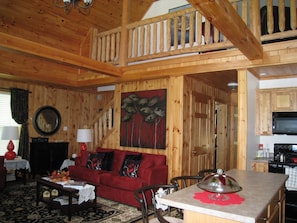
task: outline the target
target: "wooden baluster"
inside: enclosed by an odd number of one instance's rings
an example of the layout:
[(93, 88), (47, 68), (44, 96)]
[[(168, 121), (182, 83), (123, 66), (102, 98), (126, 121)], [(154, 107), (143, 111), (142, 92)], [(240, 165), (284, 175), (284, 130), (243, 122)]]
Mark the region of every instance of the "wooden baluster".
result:
[(160, 38), (160, 44), (159, 42), (160, 50), (159, 48), (160, 52), (164, 52), (164, 22), (166, 21), (162, 20), (160, 23), (160, 35), (159, 33), (160, 37), (159, 40)]
[(133, 31), (133, 35), (134, 33), (133, 38), (134, 36), (133, 41), (133, 57), (137, 57), (138, 53), (138, 41), (139, 37), (138, 39), (139, 34), (138, 31), (138, 27), (136, 27)]
[(151, 25), (149, 24), (150, 25), (146, 25), (146, 43), (145, 41), (146, 49), (145, 54), (148, 55), (150, 54), (150, 45), (151, 31)]
[(166, 47), (167, 45), (166, 51), (170, 51), (171, 43), (172, 39), (170, 38), (172, 37), (171, 32), (172, 32), (171, 27), (171, 19), (167, 19), (166, 23), (167, 27), (166, 32), (167, 41), (165, 42), (167, 42)]
[(100, 117), (98, 121), (99, 125), (99, 130), (98, 128), (99, 132), (99, 138), (98, 136), (99, 140), (102, 140), (103, 136), (102, 122), (102, 117)]
[(271, 34), (273, 33), (274, 29), (274, 24), (273, 9), (273, 4), (272, 0), (267, 0), (267, 25), (268, 33)]
[(189, 16), (188, 33), (189, 31), (189, 46), (192, 47), (194, 43), (194, 39), (195, 25), (195, 11), (194, 11), (190, 13)]
[(185, 39), (186, 33), (186, 16), (184, 15), (182, 15), (180, 20), (181, 24), (178, 25), (178, 31), (181, 33), (180, 44), (183, 50), (185, 47), (185, 41), (186, 37)]
[(153, 52), (151, 53), (156, 53), (157, 51), (157, 24), (155, 23), (153, 23)]
[(140, 29), (139, 32), (140, 32), (139, 39), (139, 56), (143, 56), (144, 54), (144, 37), (145, 33), (144, 26), (142, 26), (138, 29)]
[(202, 15), (198, 12), (196, 12), (197, 22), (196, 28), (197, 30), (196, 34), (197, 32), (196, 42), (197, 42), (199, 46), (205, 43), (204, 38), (202, 43), (202, 36), (203, 38), (202, 31)]
[(116, 52), (115, 59), (114, 63), (118, 64), (119, 63), (120, 49), (121, 32), (117, 32), (116, 35)]
[(110, 49), (110, 61), (111, 61), (113, 62), (115, 58), (115, 50), (116, 52), (115, 47), (115, 43), (116, 45), (115, 40), (115, 33), (111, 33)]
[(106, 62), (106, 55), (105, 52), (106, 54), (105, 48), (106, 50), (106, 36), (103, 36), (102, 39), (102, 43), (101, 58), (101, 62)]
[(290, 8), (291, 22), (291, 26), (292, 30), (295, 30), (296, 28), (297, 19), (296, 14), (297, 9), (296, 8), (296, 0), (290, 0)]
[(210, 34), (210, 22), (207, 20), (205, 20), (204, 31), (205, 44), (209, 44), (211, 43)]
[(110, 61), (110, 35), (107, 35), (106, 38), (105, 53), (105, 61), (108, 62)]
[(285, 5), (283, 0), (280, 0), (279, 3), (278, 9), (279, 15), (279, 26), (280, 32), (284, 32), (285, 28)]
[(133, 37), (133, 29), (131, 29), (133, 28), (129, 29), (129, 35), (128, 42), (129, 40), (128, 45), (128, 58), (131, 58), (132, 57), (133, 47), (132, 49)]
[(93, 27), (92, 34), (92, 40), (91, 45), (94, 47), (91, 47), (91, 59), (92, 59), (96, 60), (97, 57), (98, 43), (99, 38), (97, 38), (98, 33), (98, 29), (94, 28)]
[(174, 49), (177, 49), (178, 47), (178, 23), (179, 17), (175, 17), (174, 19), (174, 23), (172, 29), (173, 29), (174, 37)]
[(102, 51), (101, 53), (102, 49), (102, 38), (100, 37), (98, 37), (97, 46), (97, 60), (101, 62), (102, 60)]

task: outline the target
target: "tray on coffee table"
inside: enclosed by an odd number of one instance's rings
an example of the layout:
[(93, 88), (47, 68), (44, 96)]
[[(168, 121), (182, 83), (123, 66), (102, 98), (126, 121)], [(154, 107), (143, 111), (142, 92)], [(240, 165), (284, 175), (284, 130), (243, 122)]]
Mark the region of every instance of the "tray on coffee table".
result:
[[(93, 207), (95, 212), (97, 206), (96, 197), (96, 186), (94, 185), (86, 184), (82, 182), (71, 181), (67, 182), (53, 182), (50, 178), (46, 178), (37, 179), (36, 192), (36, 205), (38, 205), (40, 201), (46, 203), (48, 206), (50, 212), (52, 208), (53, 209), (59, 209), (67, 213), (69, 222), (73, 213), (78, 211)], [(89, 199), (86, 201), (82, 201), (79, 194), (81, 189), (86, 187), (93, 190), (94, 194), (94, 199)], [(85, 196), (83, 200), (86, 200)]]

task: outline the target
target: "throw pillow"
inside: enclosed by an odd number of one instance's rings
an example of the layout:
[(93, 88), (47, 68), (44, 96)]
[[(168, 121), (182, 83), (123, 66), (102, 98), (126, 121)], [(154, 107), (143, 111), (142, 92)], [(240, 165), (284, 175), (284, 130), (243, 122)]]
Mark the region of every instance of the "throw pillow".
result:
[(87, 161), (87, 168), (98, 170), (101, 170), (102, 168), (102, 161), (104, 157), (104, 154), (99, 156), (97, 153), (91, 153), (90, 152), (89, 157)]
[(141, 162), (142, 157), (141, 154), (134, 155), (134, 154), (132, 155), (126, 155), (123, 162), (120, 172), (120, 175), (125, 176), (126, 176), (134, 178), (138, 177), (137, 173)]
[(103, 170), (111, 171), (113, 161), (113, 157), (114, 153), (113, 151), (111, 152), (98, 152), (98, 159), (101, 159), (102, 169)]

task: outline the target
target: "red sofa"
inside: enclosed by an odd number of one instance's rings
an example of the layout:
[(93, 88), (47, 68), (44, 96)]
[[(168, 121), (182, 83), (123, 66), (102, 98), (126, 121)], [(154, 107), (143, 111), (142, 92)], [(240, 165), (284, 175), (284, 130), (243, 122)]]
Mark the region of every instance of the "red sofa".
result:
[(5, 166), (4, 165), (4, 158), (5, 160), (4, 156), (0, 156), (0, 190), (1, 190), (5, 187), (6, 181), (6, 177), (7, 171)]
[[(147, 185), (156, 184), (166, 184), (168, 176), (168, 168), (165, 155), (161, 155), (133, 152), (124, 150), (99, 148), (94, 152), (85, 151), (81, 153), (81, 156), (76, 158), (74, 166), (69, 166), (69, 171), (70, 177), (91, 183), (97, 186), (96, 195), (108, 199), (136, 207), (139, 207), (139, 204), (134, 197), (134, 191), (139, 188)], [(141, 156), (140, 162), (138, 166), (137, 177), (124, 176), (121, 171), (127, 157), (127, 155)], [(87, 166), (90, 155), (95, 156), (95, 154), (110, 153), (110, 151), (113, 155), (108, 164), (105, 161), (105, 170), (93, 169)]]

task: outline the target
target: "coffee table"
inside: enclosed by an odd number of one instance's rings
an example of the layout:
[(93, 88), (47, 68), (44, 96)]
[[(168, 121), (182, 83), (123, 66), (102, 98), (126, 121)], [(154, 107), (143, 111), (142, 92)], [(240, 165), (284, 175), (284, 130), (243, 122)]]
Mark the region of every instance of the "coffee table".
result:
[[(93, 208), (95, 212), (97, 206), (96, 197), (96, 186), (88, 184), (84, 186), (66, 186), (58, 182), (53, 182), (48, 178), (42, 178), (35, 180), (37, 181), (36, 190), (36, 204), (38, 207), (39, 201), (46, 203), (49, 208), (49, 212), (52, 209), (59, 209), (67, 213), (68, 217), (69, 222), (73, 213), (84, 209)], [(80, 201), (79, 196), (81, 188), (79, 187), (83, 188), (87, 187), (92, 189), (94, 193), (94, 200), (90, 199), (86, 201)], [(44, 197), (41, 189), (46, 188), (47, 191), (51, 191), (55, 190), (59, 193), (54, 195), (51, 192), (49, 197)], [(65, 196), (67, 198), (65, 203), (63, 204), (56, 199), (61, 196)], [(72, 202), (76, 200), (78, 202)]]

